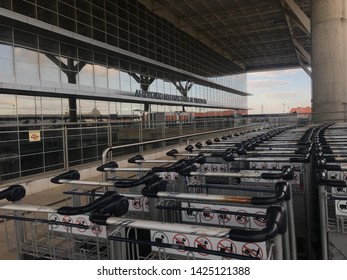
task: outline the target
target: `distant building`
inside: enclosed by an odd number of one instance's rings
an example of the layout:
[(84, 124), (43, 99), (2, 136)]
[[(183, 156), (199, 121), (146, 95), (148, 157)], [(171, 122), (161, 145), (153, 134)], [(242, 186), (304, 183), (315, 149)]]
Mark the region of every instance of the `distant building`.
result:
[(296, 113), (299, 115), (297, 116), (302, 115), (308, 115), (312, 113), (312, 108), (309, 106), (305, 107), (301, 107), (291, 108), (289, 112), (290, 113)]
[(289, 112), (291, 114), (297, 114), (298, 122), (299, 125), (306, 125), (310, 123), (311, 122), (311, 118), (312, 108), (309, 106), (305, 107), (301, 107), (291, 108)]

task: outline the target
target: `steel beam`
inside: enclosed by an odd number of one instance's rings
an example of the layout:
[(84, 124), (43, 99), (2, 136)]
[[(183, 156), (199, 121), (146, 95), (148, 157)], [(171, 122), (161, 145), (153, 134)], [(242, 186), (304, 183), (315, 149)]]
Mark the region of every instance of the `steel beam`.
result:
[(296, 3), (294, 0), (285, 0), (286, 3), (294, 13), (297, 18), (301, 23), (307, 31), (309, 35), (311, 32), (311, 25), (310, 20), (308, 17), (301, 9)]

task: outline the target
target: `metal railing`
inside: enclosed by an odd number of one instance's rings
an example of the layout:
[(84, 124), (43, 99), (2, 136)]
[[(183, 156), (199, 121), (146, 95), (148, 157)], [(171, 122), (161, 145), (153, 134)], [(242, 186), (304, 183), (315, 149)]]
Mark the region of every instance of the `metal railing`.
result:
[[(55, 170), (69, 170), (71, 167), (100, 161), (104, 150), (110, 147), (119, 147), (113, 150), (113, 156), (123, 156), (136, 153), (140, 153), (158, 148), (164, 148), (169, 145), (180, 144), (182, 140), (205, 134), (226, 131), (232, 128), (257, 123), (265, 121), (258, 118), (220, 118), (218, 119), (169, 123), (153, 123), (136, 121), (132, 122), (97, 122), (75, 123), (49, 123), (14, 125), (1, 125), (0, 130), (0, 183), (6, 181)], [(276, 117), (269, 122), (271, 126), (276, 126), (295, 123), (297, 119), (291, 119), (286, 116), (282, 118)], [(39, 133), (39, 141), (29, 141), (29, 136), (31, 132)]]

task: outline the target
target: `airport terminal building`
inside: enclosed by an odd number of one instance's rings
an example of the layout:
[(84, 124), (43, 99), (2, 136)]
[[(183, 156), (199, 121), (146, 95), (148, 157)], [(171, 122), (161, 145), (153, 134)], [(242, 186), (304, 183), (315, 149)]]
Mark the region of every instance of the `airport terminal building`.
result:
[[(123, 143), (156, 138), (170, 135), (170, 130), (161, 128), (152, 136), (134, 129), (123, 136), (119, 132), (119, 127), (135, 121), (151, 121), (153, 130), (156, 123), (164, 122), (173, 124), (183, 121), (187, 124), (198, 120), (204, 128), (217, 126), (209, 122), (214, 118), (231, 118), (236, 114), (245, 113), (247, 109), (246, 76), (245, 71), (189, 34), (181, 30), (164, 18), (157, 15), (136, 0), (99, 1), (77, 0), (9, 0), (0, 2), (0, 90), (1, 104), (0, 108), (1, 138), (1, 180), (9, 179), (98, 160), (103, 149), (108, 146)], [(31, 143), (29, 137), (30, 131), (40, 131), (41, 142)], [(174, 134), (181, 133), (183, 128), (171, 128)], [(72, 124), (79, 125), (79, 129), (72, 128)], [(113, 133), (109, 126), (118, 128)], [(63, 132), (66, 124), (68, 131)], [(195, 124), (193, 131), (198, 131)]]

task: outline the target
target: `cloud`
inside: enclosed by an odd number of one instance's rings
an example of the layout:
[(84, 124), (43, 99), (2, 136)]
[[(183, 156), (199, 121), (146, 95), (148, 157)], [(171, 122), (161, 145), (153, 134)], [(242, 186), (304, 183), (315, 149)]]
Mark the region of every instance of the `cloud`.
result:
[(274, 87), (286, 86), (290, 84), (290, 82), (288, 81), (272, 79), (264, 79), (262, 80), (249, 80), (248, 83), (248, 90), (251, 94), (253, 92), (251, 91), (268, 90), (273, 90)]
[(254, 79), (263, 78), (275, 78), (280, 77), (284, 75), (286, 76), (289, 75), (294, 75), (299, 73), (303, 70), (298, 68), (296, 69), (292, 69), (273, 71), (262, 72), (258, 72), (248, 73), (247, 76), (250, 79), (256, 78)]

